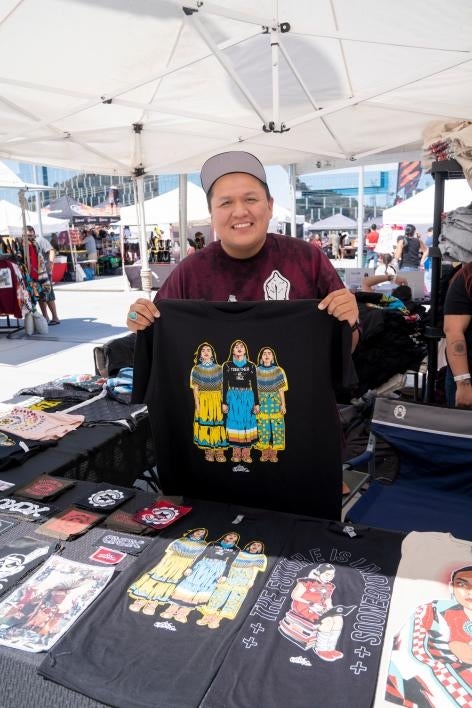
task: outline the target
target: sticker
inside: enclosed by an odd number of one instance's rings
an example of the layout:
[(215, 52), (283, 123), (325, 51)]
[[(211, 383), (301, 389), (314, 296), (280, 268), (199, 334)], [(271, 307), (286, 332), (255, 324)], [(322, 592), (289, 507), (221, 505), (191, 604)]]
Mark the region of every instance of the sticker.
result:
[(0, 534), (1, 534), (7, 531), (16, 525), (16, 522), (12, 521), (8, 521), (6, 520), (0, 519)]
[(14, 483), (2, 480), (0, 480), (0, 491), (5, 491), (16, 485)]
[(110, 549), (103, 546), (100, 546), (89, 558), (89, 559), (100, 563), (106, 565), (115, 565), (117, 564), (126, 557), (126, 553), (121, 552)]
[(64, 540), (81, 535), (103, 519), (103, 515), (88, 511), (71, 507), (52, 518), (38, 528), (37, 533)]
[(190, 512), (193, 507), (179, 506), (175, 505), (170, 502), (163, 501), (159, 501), (148, 507), (143, 508), (134, 514), (134, 520), (151, 527), (155, 529), (160, 529), (165, 528)]
[(127, 554), (136, 555), (140, 553), (151, 543), (151, 539), (135, 538), (127, 536), (121, 536), (111, 533), (107, 533), (97, 541), (95, 545), (99, 546), (101, 543), (105, 544), (109, 547), (119, 548)]
[(75, 481), (56, 478), (48, 475), (42, 475), (23, 486), (18, 488), (15, 493), (19, 496), (36, 499), (47, 499), (58, 495), (63, 491), (75, 485)]
[(11, 515), (22, 520), (35, 521), (43, 520), (47, 518), (58, 511), (58, 508), (51, 505), (43, 505), (10, 497), (6, 498), (0, 499), (0, 512), (6, 514)]
[(128, 490), (123, 490), (115, 488), (110, 488), (106, 489), (102, 489), (91, 493), (86, 497), (75, 503), (80, 507), (96, 509), (102, 511), (108, 511), (114, 509), (135, 495), (135, 492)]

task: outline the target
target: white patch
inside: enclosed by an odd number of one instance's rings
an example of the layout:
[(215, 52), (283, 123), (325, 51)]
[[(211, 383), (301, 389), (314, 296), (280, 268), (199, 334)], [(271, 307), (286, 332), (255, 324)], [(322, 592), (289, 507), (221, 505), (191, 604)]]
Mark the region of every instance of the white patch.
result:
[(402, 419), (406, 417), (407, 411), (406, 407), (403, 405), (396, 405), (394, 409), (394, 414), (396, 418)]
[(41, 518), (41, 513), (50, 511), (50, 506), (43, 506), (30, 502), (18, 501), (12, 498), (0, 500), (0, 510), (8, 511), (14, 513), (19, 513), (25, 516), (30, 516), (33, 518)]
[(234, 466), (233, 465), (232, 471), (234, 472), (238, 472), (249, 473), (250, 470), (245, 466), (241, 464), (239, 464)]
[(4, 557), (0, 558), (0, 590), (2, 590), (9, 579), (12, 576), (22, 572), (29, 563), (42, 556), (47, 554), (49, 550), (49, 546), (44, 546), (33, 551), (28, 554), (12, 553)]
[(308, 667), (312, 666), (312, 664), (309, 660), (302, 656), (298, 656), (296, 657), (290, 657), (290, 663), (293, 663)]
[(289, 300), (290, 285), (290, 281), (285, 278), (278, 270), (274, 270), (264, 283), (263, 288), (264, 288), (265, 300)]
[(92, 505), (96, 507), (103, 508), (110, 506), (114, 506), (120, 500), (124, 499), (124, 495), (121, 491), (114, 489), (109, 489), (107, 490), (103, 490), (93, 494), (88, 498), (88, 502)]
[(153, 624), (154, 627), (158, 629), (162, 629), (175, 632), (176, 628), (172, 623), (167, 621), (163, 622), (158, 621)]

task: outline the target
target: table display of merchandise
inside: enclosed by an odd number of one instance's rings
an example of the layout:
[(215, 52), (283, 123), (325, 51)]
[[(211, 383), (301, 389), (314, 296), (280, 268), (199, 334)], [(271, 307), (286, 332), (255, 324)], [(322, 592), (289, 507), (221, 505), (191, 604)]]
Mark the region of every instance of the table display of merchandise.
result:
[[(139, 708), (260, 705), (305, 707), (309, 696), (317, 695), (328, 706), (371, 705), (377, 690), (377, 705), (396, 705), (400, 696), (414, 705), (416, 693), (426, 684), (442, 706), (466, 705), (472, 690), (467, 652), (467, 591), (472, 562), (471, 544), (441, 533), (411, 533), (407, 535), (332, 521), (185, 498), (184, 506), (129, 489), (132, 499), (116, 499), (125, 489), (78, 481), (55, 497), (49, 517), (26, 521), (25, 508), (51, 505), (48, 501), (7, 496), (0, 504), (0, 558), (24, 557), (22, 564), (2, 563), (11, 570), (0, 593), (0, 663), (2, 667), (1, 697), (10, 696), (10, 705), (19, 705), (22, 694), (33, 689), (37, 707), (62, 705), (85, 706), (108, 705)], [(399, 645), (406, 658), (398, 656), (398, 632), (408, 632), (409, 622), (416, 623), (417, 640)]]
[[(350, 380), (347, 328), (307, 302), (210, 303), (162, 301), (160, 328), (149, 328), (136, 344), (136, 370), (122, 366), (123, 351), (113, 353), (121, 366), (110, 375), (111, 357), (106, 358), (107, 374), (65, 376), (18, 392), (15, 402), (0, 405), (0, 705), (29, 705), (33, 694), (36, 708), (115, 706), (119, 708), (242, 708), (260, 706), (304, 708), (315, 701), (329, 707), (417, 705), (468, 707), (472, 700), (470, 643), (472, 568), (471, 541), (436, 531), (392, 531), (340, 519), (343, 470), (339, 442), (341, 427), (330, 383)], [(374, 424), (385, 432), (386, 424), (402, 439), (419, 426), (425, 406), (378, 399), (374, 412)], [(155, 464), (150, 431), (156, 439), (158, 478), (170, 498), (132, 486), (141, 473)], [(300, 335), (300, 316), (314, 324), (308, 331), (323, 332), (324, 349), (316, 346), (318, 339)], [(238, 416), (217, 417), (223, 405), (239, 403)], [(311, 377), (300, 364), (299, 352), (316, 364)], [(165, 417), (152, 403), (157, 398), (180, 403), (165, 406)], [(330, 352), (340, 352), (334, 368)], [(132, 395), (151, 406), (130, 402)]]

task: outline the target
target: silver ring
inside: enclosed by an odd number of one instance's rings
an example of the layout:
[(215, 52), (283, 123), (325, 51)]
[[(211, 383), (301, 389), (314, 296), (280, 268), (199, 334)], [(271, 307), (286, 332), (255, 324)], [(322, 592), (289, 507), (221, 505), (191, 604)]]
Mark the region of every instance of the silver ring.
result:
[(128, 318), (133, 321), (136, 321), (138, 317), (138, 313), (135, 311), (130, 311), (128, 314)]

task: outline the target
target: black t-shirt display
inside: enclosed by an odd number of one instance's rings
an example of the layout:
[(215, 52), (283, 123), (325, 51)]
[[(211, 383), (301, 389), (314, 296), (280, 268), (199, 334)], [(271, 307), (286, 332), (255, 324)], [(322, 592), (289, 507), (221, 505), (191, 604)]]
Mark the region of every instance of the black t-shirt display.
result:
[(43, 441), (27, 440), (20, 437), (9, 432), (7, 433), (0, 430), (0, 472), (13, 466), (20, 465), (31, 456), (40, 451), (52, 445), (56, 445), (54, 441)]
[(349, 526), (336, 522), (300, 520), (295, 525), (283, 554), (266, 580), (265, 585), (233, 643), (223, 665), (201, 705), (207, 708), (240, 708), (245, 705), (261, 708), (304, 708), (315, 705), (343, 708), (370, 706), (373, 699), (395, 573), (400, 559), (403, 536), (395, 533)]
[(107, 704), (127, 708), (193, 708), (199, 704), (225, 657), (232, 640), (252, 606), (282, 549), (294, 521), (292, 516), (245, 508), (194, 501), (192, 513), (165, 530), (138, 557), (131, 567), (120, 572), (106, 591), (50, 651), (40, 669), (42, 675)]
[(148, 404), (156, 452), (157, 467), (164, 492), (237, 503), (328, 518), (339, 518), (341, 503), (341, 464), (340, 431), (333, 386), (340, 381), (346, 382), (351, 375), (351, 333), (349, 327), (317, 308), (317, 301), (224, 302), (180, 301), (159, 301), (161, 316), (154, 325), (138, 335), (134, 369), (134, 399)]

